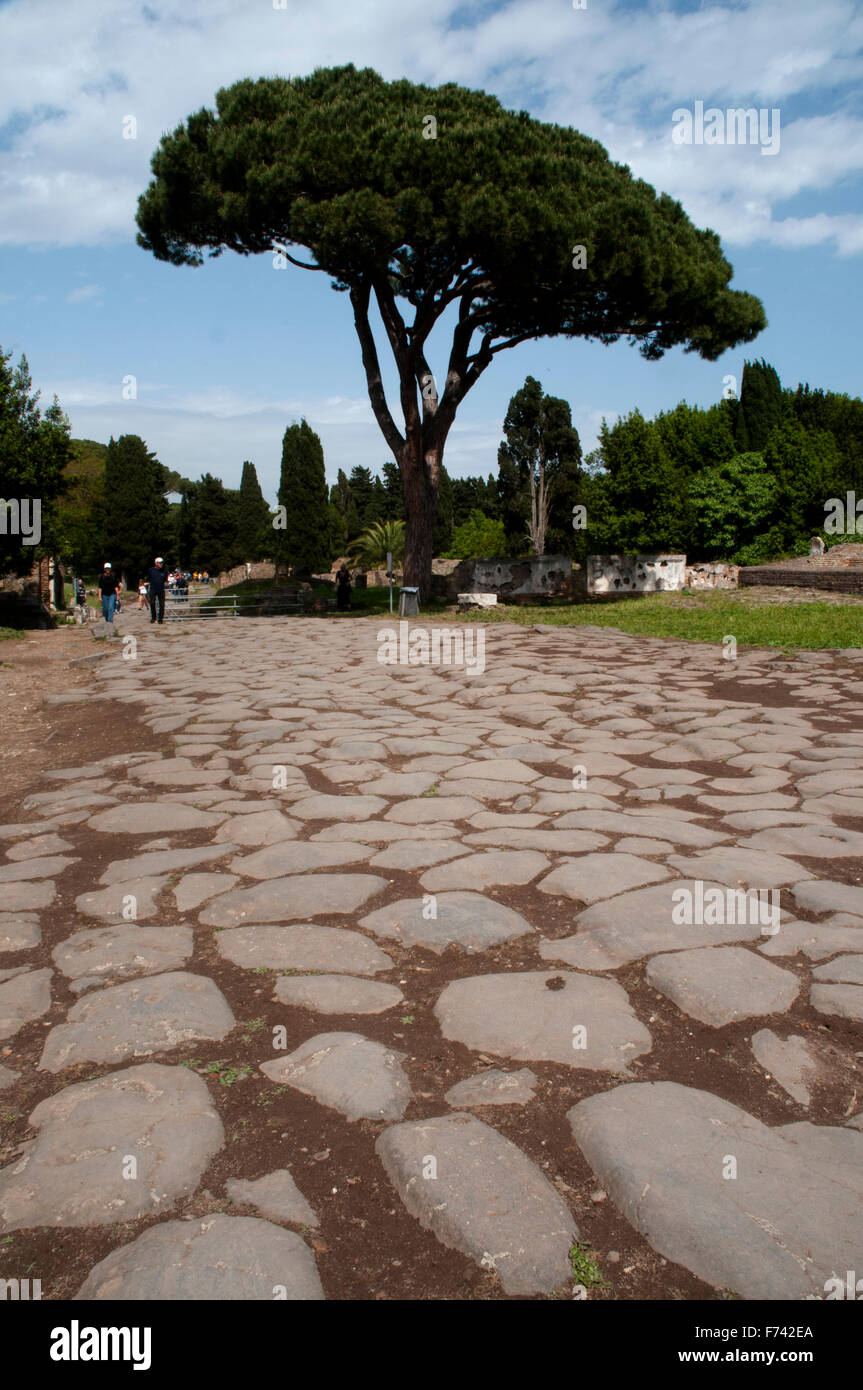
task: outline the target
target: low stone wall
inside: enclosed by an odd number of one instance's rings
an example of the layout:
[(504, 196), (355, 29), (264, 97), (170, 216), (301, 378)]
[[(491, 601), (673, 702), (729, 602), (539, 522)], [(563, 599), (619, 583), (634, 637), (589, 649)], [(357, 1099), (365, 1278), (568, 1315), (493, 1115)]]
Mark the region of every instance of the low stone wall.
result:
[(847, 593), (863, 593), (863, 567), (853, 568), (820, 569), (813, 567), (807, 569), (765, 565), (759, 566), (741, 567), (739, 574), (739, 584), (744, 587), (762, 586), (771, 587), (783, 586), (808, 588)]
[(587, 591), (592, 597), (630, 592), (652, 592), (684, 589), (686, 582), (686, 556), (679, 554), (660, 554), (618, 555), (595, 555), (587, 557)]
[(248, 579), (273, 579), (275, 575), (275, 566), (272, 560), (242, 564), (220, 573), (218, 583), (220, 589), (240, 583)]
[(572, 578), (572, 563), (569, 557), (562, 555), (547, 555), (508, 559), (474, 559), (459, 561), (433, 561), (432, 593), (451, 602), (456, 602), (459, 593), (494, 593), (502, 602), (528, 602), (537, 597), (564, 596)]
[(720, 589), (738, 588), (740, 567), (734, 564), (719, 562), (704, 562), (686, 566), (686, 588), (700, 591)]

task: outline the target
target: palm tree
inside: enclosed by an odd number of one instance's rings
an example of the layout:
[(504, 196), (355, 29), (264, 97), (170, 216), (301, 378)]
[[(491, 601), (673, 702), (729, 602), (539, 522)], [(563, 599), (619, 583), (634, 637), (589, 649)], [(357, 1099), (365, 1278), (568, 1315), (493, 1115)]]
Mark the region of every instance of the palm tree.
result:
[(355, 540), (349, 548), (348, 554), (355, 567), (369, 570), (385, 568), (387, 552), (391, 552), (394, 566), (400, 565), (403, 560), (405, 545), (405, 523), (401, 521), (380, 521), (372, 524)]

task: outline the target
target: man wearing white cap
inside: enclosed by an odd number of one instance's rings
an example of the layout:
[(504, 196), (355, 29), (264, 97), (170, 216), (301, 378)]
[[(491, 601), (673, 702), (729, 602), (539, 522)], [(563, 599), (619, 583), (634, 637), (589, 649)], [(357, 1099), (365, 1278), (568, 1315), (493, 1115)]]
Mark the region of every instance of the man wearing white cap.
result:
[(99, 579), (98, 586), (101, 596), (103, 617), (107, 624), (113, 625), (113, 621), (118, 589), (120, 588), (120, 580), (114, 571), (110, 562), (105, 562), (102, 573)]
[(155, 561), (148, 573), (149, 597), (151, 617), (151, 623), (163, 623), (164, 618), (166, 574), (163, 557), (155, 557)]

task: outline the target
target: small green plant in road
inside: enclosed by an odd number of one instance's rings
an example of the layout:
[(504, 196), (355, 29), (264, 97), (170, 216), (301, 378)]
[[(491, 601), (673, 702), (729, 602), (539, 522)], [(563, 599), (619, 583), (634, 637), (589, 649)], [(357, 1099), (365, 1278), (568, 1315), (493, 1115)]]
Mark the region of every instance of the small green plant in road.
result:
[(255, 1032), (260, 1031), (264, 1026), (265, 1021), (262, 1017), (247, 1021), (243, 1026), (242, 1038), (244, 1042), (249, 1042)]
[(438, 785), (439, 784), (435, 783), (424, 792), (422, 794), (423, 796), (430, 797), (436, 796), (438, 792)]
[(284, 1086), (278, 1086), (273, 1088), (269, 1088), (259, 1097), (258, 1104), (264, 1107), (270, 1106), (278, 1097), (286, 1092), (288, 1088)]
[(231, 1086), (244, 1077), (253, 1073), (253, 1068), (247, 1065), (233, 1066), (228, 1064), (228, 1059), (221, 1059), (210, 1062), (205, 1062), (199, 1059), (186, 1059), (180, 1064), (195, 1071), (206, 1078), (217, 1080), (221, 1086)]
[(415, 1020), (415, 1016), (413, 1015), (400, 1016), (400, 1022), (403, 1024), (412, 1024)]
[(593, 1287), (609, 1288), (610, 1286), (604, 1278), (600, 1269), (591, 1251), (589, 1241), (575, 1242), (570, 1249), (569, 1256), (574, 1282), (586, 1289)]

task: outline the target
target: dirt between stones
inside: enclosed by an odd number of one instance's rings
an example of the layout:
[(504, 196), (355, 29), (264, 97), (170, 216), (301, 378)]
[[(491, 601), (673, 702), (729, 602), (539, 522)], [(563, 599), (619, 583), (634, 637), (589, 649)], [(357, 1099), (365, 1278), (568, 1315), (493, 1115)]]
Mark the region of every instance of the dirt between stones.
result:
[[(43, 1299), (69, 1299), (98, 1261), (160, 1221), (193, 1220), (217, 1211), (254, 1215), (252, 1206), (232, 1204), (224, 1193), (228, 1178), (253, 1179), (287, 1166), (320, 1219), (319, 1229), (302, 1233), (313, 1249), (326, 1297), (347, 1300), (505, 1300), (497, 1276), (443, 1246), (404, 1210), (373, 1149), (384, 1123), (349, 1121), (293, 1089), (272, 1084), (257, 1068), (272, 1057), (272, 1028), (284, 1026), (289, 1051), (317, 1031), (356, 1031), (402, 1051), (414, 1096), (403, 1119), (413, 1120), (448, 1112), (443, 1092), (484, 1067), (514, 1065), (443, 1039), (432, 1009), (446, 983), (472, 974), (531, 969), (564, 974), (567, 968), (539, 958), (538, 938), (570, 935), (580, 904), (548, 897), (539, 922), (531, 888), (514, 888), (487, 893), (533, 920), (537, 933), (473, 956), (451, 946), (442, 956), (381, 941), (395, 967), (374, 977), (401, 986), (405, 1002), (384, 1016), (324, 1015), (273, 1001), (274, 970), (243, 970), (219, 956), (215, 931), (168, 909), (170, 889), (159, 919), (193, 927), (196, 950), (183, 969), (213, 978), (233, 1010), (239, 1026), (220, 1043), (186, 1044), (148, 1060), (169, 1064), (194, 1061), (207, 1084), (225, 1127), (225, 1143), (194, 1193), (162, 1216), (106, 1227), (14, 1231), (0, 1252), (4, 1272), (12, 1255), (16, 1269), (41, 1279)], [(716, 1031), (686, 1016), (647, 985), (642, 960), (608, 973), (626, 988), (633, 1009), (652, 1034), (653, 1049), (615, 1077), (545, 1062), (524, 1062), (539, 1078), (535, 1098), (525, 1106), (483, 1107), (479, 1114), (523, 1150), (561, 1191), (608, 1284), (590, 1291), (591, 1299), (701, 1300), (724, 1295), (654, 1252), (607, 1200), (593, 1200), (600, 1185), (571, 1137), (565, 1112), (582, 1097), (630, 1080), (668, 1079), (714, 1092), (772, 1126), (804, 1119), (823, 1124), (842, 1123), (855, 1085), (854, 1050), (860, 1047), (859, 1027), (814, 1012), (801, 995), (784, 1018), (768, 1022), (782, 1036), (799, 1030), (830, 1063), (830, 1081), (816, 1089), (808, 1112), (799, 1107), (753, 1062), (748, 1040), (765, 1022), (752, 1018)], [(154, 735), (125, 703), (46, 705), (17, 716), (0, 755), (0, 823), (22, 819), (18, 804), (25, 792), (50, 788), (40, 771), (88, 763), (116, 752), (174, 751), (171, 737)], [(61, 1020), (77, 997), (57, 972), (51, 1015), (26, 1026), (0, 1053), (0, 1060), (23, 1069), (22, 1079), (0, 1099), (0, 1166), (9, 1163), (32, 1134), (26, 1119), (39, 1101), (81, 1080), (125, 1069), (88, 1063), (55, 1075), (35, 1071), (48, 1027)], [(37, 950), (4, 955), (2, 967), (51, 965), (50, 951), (71, 932), (70, 906), (77, 895), (93, 888), (106, 864), (139, 851), (146, 836), (99, 835), (82, 824), (71, 827), (80, 861), (61, 876), (59, 901), (41, 915), (44, 940)], [(15, 662), (15, 676), (39, 681), (39, 695), (61, 690), (91, 691), (87, 668), (70, 668), (41, 650)], [(390, 870), (391, 886), (372, 906), (417, 894), (415, 877)], [(861, 867), (847, 859), (830, 862), (830, 877), (857, 882)], [(787, 687), (758, 687), (758, 700), (766, 705), (790, 703)], [(171, 833), (174, 849), (211, 842), (208, 832)], [(694, 769), (713, 777), (729, 775), (722, 764), (694, 764)], [(216, 1061), (244, 1075), (221, 1085)], [(781, 967), (802, 974), (804, 966), (797, 957), (781, 959)], [(719, 691), (719, 681), (710, 694), (740, 701), (741, 691)], [(73, 930), (103, 925), (77, 918)], [(636, 765), (652, 766), (650, 759), (627, 756)], [(324, 829), (318, 820), (303, 835)], [(64, 640), (66, 633), (34, 636)], [(81, 642), (63, 648), (81, 654)]]

